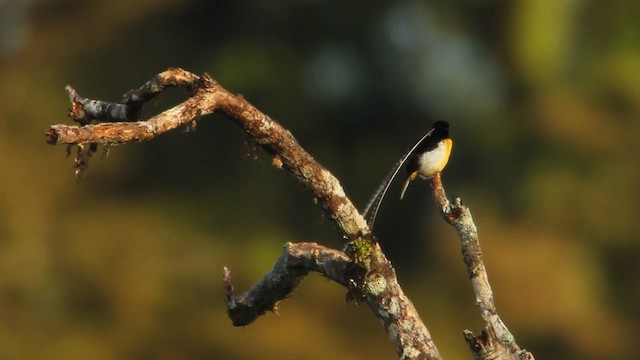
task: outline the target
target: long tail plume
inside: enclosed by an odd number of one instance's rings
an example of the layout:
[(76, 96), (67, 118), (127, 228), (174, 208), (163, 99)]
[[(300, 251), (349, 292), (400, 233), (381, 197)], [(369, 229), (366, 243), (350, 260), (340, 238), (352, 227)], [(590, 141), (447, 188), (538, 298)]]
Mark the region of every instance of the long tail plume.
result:
[[(395, 164), (389, 173), (385, 177), (372, 196), (364, 209), (362, 214), (367, 221), (370, 229), (372, 230), (374, 225), (377, 214), (381, 204), (393, 180), (405, 162), (418, 146), (433, 132), (433, 127), (407, 152)], [(404, 196), (404, 189), (402, 194)]]

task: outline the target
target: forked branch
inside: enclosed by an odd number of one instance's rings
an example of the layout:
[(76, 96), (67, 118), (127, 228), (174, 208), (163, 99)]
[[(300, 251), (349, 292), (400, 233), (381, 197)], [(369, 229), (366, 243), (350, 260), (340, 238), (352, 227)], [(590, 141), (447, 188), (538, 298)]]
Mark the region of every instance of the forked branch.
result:
[[(395, 271), (385, 256), (362, 216), (345, 194), (338, 180), (299, 145), (291, 133), (252, 105), (241, 96), (230, 93), (207, 75), (198, 76), (181, 69), (170, 69), (158, 75), (138, 89), (127, 92), (120, 104), (82, 98), (72, 87), (67, 87), (72, 106), (70, 116), (81, 126), (53, 125), (45, 133), (48, 144), (66, 144), (79, 147), (76, 157), (76, 170), (81, 171), (99, 144), (107, 145), (148, 140), (168, 131), (192, 124), (202, 116), (218, 112), (228, 115), (259, 145), (273, 156), (273, 165), (288, 170), (312, 192), (314, 200), (319, 204), (347, 242), (346, 253), (312, 243), (286, 244), (283, 253), (271, 271), (258, 283), (242, 295), (235, 295), (231, 282), (229, 270), (225, 268), (223, 276), (228, 311), (234, 325), (247, 325), (266, 312), (275, 310), (277, 302), (287, 297), (310, 271), (318, 272), (349, 289), (349, 297), (354, 301), (366, 303), (381, 321), (400, 359), (441, 359), (428, 331), (411, 302), (398, 284)], [(476, 359), (504, 359), (533, 360), (533, 355), (520, 347), (498, 315), (483, 260), (476, 227), (468, 208), (457, 198), (449, 202), (439, 174), (432, 178), (433, 196), (444, 220), (455, 228), (461, 240), (463, 257), (485, 327), (481, 335), (477, 337), (465, 329), (464, 335)], [(160, 93), (168, 86), (178, 86), (186, 88), (190, 97), (181, 104), (145, 121), (137, 121), (143, 104)], [(104, 123), (90, 124), (94, 120)]]
[[(337, 251), (310, 245), (287, 245), (287, 249), (274, 268), (265, 278), (245, 294), (237, 296), (233, 295), (228, 269), (224, 276), (230, 315), (235, 325), (248, 324), (265, 311), (275, 308), (275, 303), (288, 295), (308, 271), (318, 271), (348, 288), (350, 298), (359, 302), (365, 302), (382, 322), (399, 357), (406, 359), (440, 359), (439, 353), (418, 313), (399, 285), (393, 268), (385, 256), (362, 216), (345, 194), (338, 180), (301, 147), (291, 133), (252, 105), (241, 96), (230, 93), (207, 75), (198, 76), (180, 69), (170, 69), (158, 75), (137, 90), (128, 91), (121, 103), (110, 103), (82, 98), (71, 87), (67, 87), (72, 104), (70, 115), (81, 126), (53, 125), (45, 133), (48, 144), (67, 144), (92, 149), (98, 144), (109, 145), (129, 142), (150, 140), (163, 133), (192, 123), (201, 117), (216, 112), (224, 113), (234, 120), (252, 140), (273, 156), (273, 164), (289, 171), (311, 191), (314, 199), (333, 222), (347, 243), (347, 255)], [(144, 102), (160, 93), (166, 86), (181, 86), (188, 90), (189, 98), (181, 104), (145, 121), (138, 121), (139, 110)], [(107, 121), (99, 124), (89, 124), (92, 120)], [(256, 311), (249, 317), (246, 311)]]

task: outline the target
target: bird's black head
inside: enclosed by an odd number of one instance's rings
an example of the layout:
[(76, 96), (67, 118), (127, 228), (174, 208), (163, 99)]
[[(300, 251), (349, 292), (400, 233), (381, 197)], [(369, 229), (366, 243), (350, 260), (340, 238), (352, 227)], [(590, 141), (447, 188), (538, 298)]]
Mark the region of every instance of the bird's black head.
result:
[(433, 130), (432, 137), (439, 140), (444, 139), (449, 137), (449, 123), (448, 123), (444, 121), (437, 121), (432, 124), (432, 125)]

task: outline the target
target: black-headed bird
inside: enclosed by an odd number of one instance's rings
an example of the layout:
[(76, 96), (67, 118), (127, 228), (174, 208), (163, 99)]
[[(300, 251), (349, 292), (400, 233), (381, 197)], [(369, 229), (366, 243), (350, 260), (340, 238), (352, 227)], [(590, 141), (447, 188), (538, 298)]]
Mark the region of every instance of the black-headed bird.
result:
[(449, 136), (449, 123), (442, 121), (436, 121), (431, 128), (394, 166), (377, 189), (369, 201), (363, 212), (363, 216), (367, 219), (370, 229), (372, 229), (380, 206), (385, 196), (390, 185), (402, 166), (408, 159), (407, 168), (407, 176), (400, 195), (402, 200), (411, 181), (419, 177), (426, 179), (430, 179), (436, 174), (442, 171), (448, 162), (451, 152), (453, 143)]

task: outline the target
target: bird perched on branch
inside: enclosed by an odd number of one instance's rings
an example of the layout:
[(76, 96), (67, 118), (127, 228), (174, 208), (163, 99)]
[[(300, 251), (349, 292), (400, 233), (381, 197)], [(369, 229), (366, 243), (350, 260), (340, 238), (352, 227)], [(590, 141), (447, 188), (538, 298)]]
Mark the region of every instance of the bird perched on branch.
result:
[(437, 121), (432, 124), (432, 128), (397, 162), (376, 190), (364, 210), (363, 215), (366, 218), (370, 228), (372, 229), (380, 206), (385, 196), (390, 185), (402, 166), (408, 159), (407, 168), (407, 176), (400, 194), (400, 198), (403, 198), (411, 181), (418, 177), (429, 179), (443, 170), (447, 163), (451, 152), (453, 143), (449, 136), (449, 123), (442, 121)]

